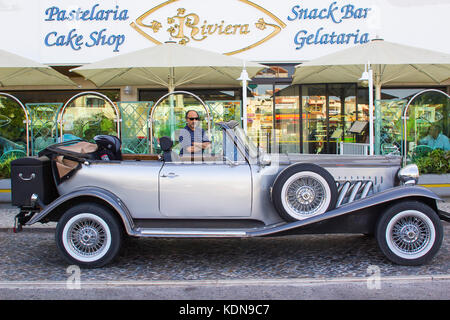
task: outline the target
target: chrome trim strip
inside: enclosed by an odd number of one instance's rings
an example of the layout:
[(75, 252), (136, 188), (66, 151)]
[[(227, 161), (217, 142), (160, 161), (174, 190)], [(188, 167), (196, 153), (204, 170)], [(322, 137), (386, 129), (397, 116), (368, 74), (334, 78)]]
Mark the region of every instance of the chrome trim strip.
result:
[(139, 236), (162, 237), (247, 237), (247, 230), (238, 230), (234, 231), (226, 230), (189, 229), (188, 229), (137, 229), (135, 235)]
[(353, 202), (359, 190), (362, 183), (360, 182), (362, 181), (358, 181), (353, 187), (353, 189), (349, 198), (348, 203), (349, 203)]
[(338, 200), (336, 204), (336, 207), (338, 207), (342, 204), (343, 200), (349, 189), (351, 184), (347, 180), (343, 186), (341, 191), (340, 192)]
[(361, 195), (361, 199), (366, 198), (373, 184), (373, 182), (372, 181), (368, 181), (364, 187), (364, 188)]

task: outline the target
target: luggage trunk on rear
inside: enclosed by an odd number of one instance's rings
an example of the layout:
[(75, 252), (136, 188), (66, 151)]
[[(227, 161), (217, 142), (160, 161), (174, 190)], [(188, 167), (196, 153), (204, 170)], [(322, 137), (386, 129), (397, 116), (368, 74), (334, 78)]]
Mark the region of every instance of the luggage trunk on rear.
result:
[(31, 196), (35, 193), (44, 204), (49, 204), (58, 197), (58, 194), (53, 176), (51, 162), (50, 158), (43, 156), (45, 157), (29, 157), (17, 159), (11, 162), (11, 182), (12, 204), (19, 207), (31, 207)]

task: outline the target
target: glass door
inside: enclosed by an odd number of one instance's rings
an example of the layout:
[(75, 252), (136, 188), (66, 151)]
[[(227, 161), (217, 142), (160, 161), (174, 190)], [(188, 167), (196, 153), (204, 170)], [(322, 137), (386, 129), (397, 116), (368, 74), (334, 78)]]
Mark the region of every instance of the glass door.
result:
[(356, 142), (355, 135), (349, 131), (352, 125), (356, 120), (356, 85), (352, 84), (331, 84), (328, 86), (329, 120), (329, 138), (327, 146), (328, 148), (328, 152), (333, 154), (338, 153), (338, 146), (340, 142), (348, 142), (352, 143)]
[(300, 138), (299, 134), (300, 130), (299, 99), (298, 85), (283, 85), (277, 84), (275, 87), (275, 123), (276, 141), (278, 145), (278, 152), (283, 153), (300, 153)]
[(247, 136), (254, 142), (256, 146), (263, 148), (267, 152), (272, 152), (272, 135), (274, 134), (273, 127), (273, 84), (252, 84), (248, 86), (251, 90), (247, 100)]
[(312, 154), (326, 153), (327, 131), (327, 105), (326, 86), (319, 84), (317, 85), (302, 85), (302, 133), (303, 153)]

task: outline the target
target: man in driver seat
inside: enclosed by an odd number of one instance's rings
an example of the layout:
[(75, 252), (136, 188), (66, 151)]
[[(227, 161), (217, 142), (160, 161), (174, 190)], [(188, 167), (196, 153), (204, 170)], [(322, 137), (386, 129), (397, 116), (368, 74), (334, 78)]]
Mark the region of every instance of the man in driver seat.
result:
[(183, 154), (202, 154), (204, 150), (210, 147), (211, 143), (205, 131), (201, 128), (200, 123), (200, 119), (198, 113), (194, 110), (187, 111), (185, 116), (186, 122), (186, 126), (179, 131), (179, 141), (181, 145), (180, 156), (183, 156)]

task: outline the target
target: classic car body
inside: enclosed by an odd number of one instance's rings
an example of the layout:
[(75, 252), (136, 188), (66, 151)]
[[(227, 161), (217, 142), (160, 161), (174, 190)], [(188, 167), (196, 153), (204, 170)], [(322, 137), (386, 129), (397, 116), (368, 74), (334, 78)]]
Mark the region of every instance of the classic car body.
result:
[[(25, 185), (39, 179), (35, 172), (21, 173), (22, 169), (28, 168), (23, 161), (13, 165), (12, 192), (22, 200), (15, 203), (22, 209), (17, 218), (19, 227), (39, 222), (58, 221), (56, 240), (61, 253), (68, 261), (87, 267), (98, 267), (110, 262), (118, 252), (123, 235), (139, 237), (240, 237), (271, 236), (308, 233), (356, 233), (375, 234), (381, 249), (391, 261), (403, 264), (420, 264), (428, 262), (438, 251), (444, 236), (440, 219), (448, 219), (448, 214), (438, 210), (436, 202), (440, 198), (427, 189), (414, 185), (418, 177), (417, 166), (401, 167), (401, 156), (361, 156), (282, 154), (266, 154), (251, 144), (235, 121), (217, 123), (217, 128), (223, 132), (220, 153), (180, 157), (172, 151), (172, 140), (164, 138), (163, 154), (158, 156), (125, 156), (120, 160), (106, 161), (70, 154), (56, 147), (45, 153), (54, 165), (57, 156), (66, 157), (78, 163), (77, 170), (67, 179), (60, 181), (57, 177), (45, 183), (55, 183), (56, 190), (52, 200), (43, 202), (39, 190)], [(53, 177), (58, 173), (53, 164)]]

